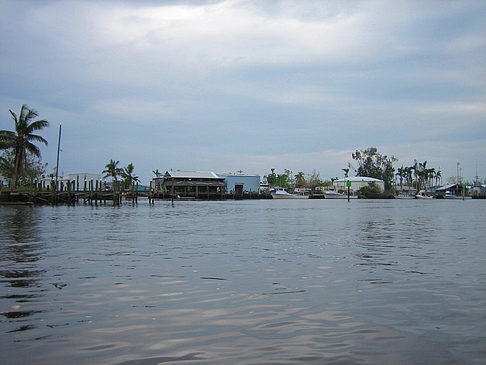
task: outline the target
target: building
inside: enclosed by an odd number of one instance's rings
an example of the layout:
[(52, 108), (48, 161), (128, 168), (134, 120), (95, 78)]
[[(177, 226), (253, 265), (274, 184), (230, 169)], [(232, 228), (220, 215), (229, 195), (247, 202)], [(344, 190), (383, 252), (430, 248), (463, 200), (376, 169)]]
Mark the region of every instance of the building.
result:
[(432, 192), (438, 197), (444, 197), (448, 195), (461, 196), (462, 196), (464, 192), (467, 196), (468, 190), (467, 186), (465, 190), (461, 184), (451, 184), (449, 185), (448, 185), (437, 187)]
[(335, 180), (333, 183), (334, 189), (338, 191), (342, 191), (347, 192), (347, 182), (349, 181), (351, 182), (350, 191), (354, 193), (364, 187), (368, 186), (373, 182), (379, 189), (382, 193), (384, 190), (384, 181), (376, 178), (356, 176), (357, 177), (351, 177)]
[(482, 198), (486, 197), (486, 185), (479, 185), (472, 187), (470, 190), (470, 194), (474, 197), (482, 197)]
[(188, 197), (193, 197), (197, 198), (201, 195), (208, 194), (224, 194), (226, 191), (226, 185), (224, 181), (224, 177), (221, 177), (210, 171), (167, 171), (163, 177), (161, 188), (164, 192), (173, 193), (177, 195)]
[(218, 176), (224, 178), (226, 186), (226, 190), (231, 193), (236, 193), (234, 194), (240, 195), (246, 192), (250, 192), (259, 193), (260, 189), (260, 175), (237, 174), (227, 173), (225, 174), (218, 174)]

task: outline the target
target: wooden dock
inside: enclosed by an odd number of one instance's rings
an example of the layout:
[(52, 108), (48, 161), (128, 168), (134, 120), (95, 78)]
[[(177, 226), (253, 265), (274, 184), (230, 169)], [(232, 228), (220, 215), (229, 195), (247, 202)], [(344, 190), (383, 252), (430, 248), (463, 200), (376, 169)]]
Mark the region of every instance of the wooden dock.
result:
[(123, 200), (137, 204), (140, 198), (149, 200), (149, 203), (153, 204), (155, 200), (183, 201), (220, 200), (239, 200), (272, 199), (271, 195), (267, 193), (246, 193), (240, 194), (222, 193), (210, 193), (194, 195), (188, 194), (181, 195), (164, 192), (150, 191), (132, 191), (116, 192), (103, 190), (81, 191), (56, 191), (42, 190), (16, 191), (2, 190), (0, 193), (0, 205), (74, 205), (78, 204), (91, 205), (120, 205)]

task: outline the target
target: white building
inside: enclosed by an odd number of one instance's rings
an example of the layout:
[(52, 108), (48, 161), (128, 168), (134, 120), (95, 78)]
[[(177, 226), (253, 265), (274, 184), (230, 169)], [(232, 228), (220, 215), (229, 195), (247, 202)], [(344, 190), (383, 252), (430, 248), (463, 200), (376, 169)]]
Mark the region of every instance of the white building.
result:
[(251, 175), (239, 173), (238, 174), (228, 173), (223, 174), (217, 174), (225, 179), (226, 187), (227, 191), (231, 193), (241, 194), (244, 192), (253, 192), (258, 193), (260, 189), (260, 175)]
[(365, 177), (358, 176), (354, 177), (350, 177), (336, 180), (332, 183), (336, 191), (347, 191), (347, 182), (350, 181), (351, 183), (350, 192), (356, 192), (363, 187), (367, 186), (373, 183), (379, 188), (382, 193), (385, 189), (384, 186), (384, 182), (385, 181), (369, 177)]

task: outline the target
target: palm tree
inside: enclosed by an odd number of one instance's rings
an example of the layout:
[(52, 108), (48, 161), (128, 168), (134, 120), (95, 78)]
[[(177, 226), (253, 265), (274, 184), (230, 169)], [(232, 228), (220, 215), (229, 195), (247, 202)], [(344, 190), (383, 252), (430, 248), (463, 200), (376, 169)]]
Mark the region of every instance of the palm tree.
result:
[(442, 171), (438, 170), (435, 175), (436, 183), (437, 185), (439, 180), (442, 181), (441, 179), (442, 177), (441, 172)]
[(306, 187), (307, 183), (306, 181), (304, 172), (298, 172), (295, 176), (296, 183), (296, 187)]
[(132, 163), (130, 163), (124, 168), (121, 174), (124, 177), (125, 181), (125, 185), (126, 183), (128, 189), (131, 190), (133, 183), (139, 181), (139, 180), (138, 176), (134, 176), (133, 174), (134, 170), (134, 167)]
[(397, 171), (396, 175), (400, 177), (400, 185), (402, 189), (403, 178), (406, 177), (406, 168), (403, 167), (403, 164), (401, 167), (397, 169)]
[(163, 174), (161, 173), (160, 173), (158, 169), (154, 170), (153, 171), (154, 175), (155, 173), (156, 178), (158, 178)]
[(101, 171), (106, 175), (102, 178), (112, 177), (113, 181), (117, 181), (117, 176), (121, 175), (123, 170), (117, 166), (119, 163), (119, 161), (112, 160), (111, 159), (109, 163), (105, 165), (105, 170)]
[(0, 149), (6, 149), (13, 148), (15, 156), (13, 172), (12, 177), (14, 186), (16, 186), (20, 177), (25, 177), (27, 157), (27, 152), (35, 156), (40, 158), (41, 155), (40, 150), (33, 142), (37, 142), (44, 143), (47, 147), (48, 143), (43, 137), (32, 133), (49, 126), (49, 122), (45, 120), (31, 121), (38, 116), (38, 113), (24, 104), (22, 105), (18, 116), (11, 110), (9, 110), (15, 123), (15, 132), (6, 130), (0, 130)]
[(414, 159), (414, 165), (409, 168), (412, 170), (413, 170), (413, 174), (415, 178), (416, 188), (417, 193), (420, 189), (419, 188), (419, 172), (420, 172), (419, 168), (419, 164), (416, 159), (415, 161)]
[(422, 181), (425, 189), (427, 188), (428, 173), (428, 169), (426, 168), (427, 164), (427, 161), (422, 162), (424, 163), (419, 163), (418, 166), (419, 186), (422, 187)]
[(433, 181), (436, 175), (436, 173), (435, 168), (432, 168), (428, 169), (428, 177), (430, 186), (434, 185), (433, 184)]

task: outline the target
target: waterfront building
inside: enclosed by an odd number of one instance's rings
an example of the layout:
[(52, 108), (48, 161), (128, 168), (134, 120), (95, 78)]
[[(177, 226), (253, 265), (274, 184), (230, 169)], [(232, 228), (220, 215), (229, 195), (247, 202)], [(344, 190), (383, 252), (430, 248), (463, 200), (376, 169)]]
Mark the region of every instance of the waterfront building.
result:
[(224, 181), (224, 177), (221, 177), (211, 171), (166, 171), (163, 177), (162, 184), (162, 191), (169, 192), (182, 196), (193, 196), (197, 198), (199, 194), (222, 194), (226, 192), (226, 185)]
[(347, 182), (350, 181), (351, 183), (350, 191), (355, 193), (360, 189), (364, 187), (368, 186), (373, 182), (380, 190), (382, 193), (384, 190), (384, 181), (379, 179), (368, 177), (357, 176), (355, 177), (351, 177), (335, 180), (333, 183), (334, 189), (337, 191), (347, 191)]
[(231, 173), (224, 173), (222, 174), (218, 174), (218, 176), (224, 178), (226, 189), (229, 193), (233, 193), (239, 195), (243, 194), (245, 192), (250, 192), (259, 193), (260, 189), (260, 175), (252, 175), (239, 173), (235, 174)]

